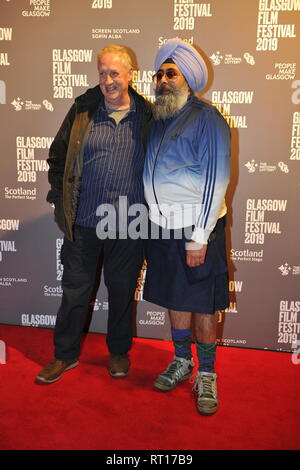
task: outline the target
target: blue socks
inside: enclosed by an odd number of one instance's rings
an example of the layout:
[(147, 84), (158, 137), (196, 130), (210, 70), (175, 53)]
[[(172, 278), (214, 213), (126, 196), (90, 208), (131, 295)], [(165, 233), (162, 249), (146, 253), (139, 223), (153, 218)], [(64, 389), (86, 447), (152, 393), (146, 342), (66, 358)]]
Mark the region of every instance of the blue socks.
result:
[[(184, 359), (191, 360), (192, 356), (191, 348), (192, 342), (192, 329), (179, 329), (171, 328), (171, 332), (176, 356)], [(204, 372), (209, 372), (213, 373), (215, 371), (214, 366), (215, 361), (216, 357), (216, 343), (203, 343), (196, 341), (196, 348), (199, 365), (199, 371)]]
[(199, 363), (199, 371), (204, 372), (214, 372), (214, 364), (216, 357), (216, 343), (204, 343), (196, 342), (197, 355)]
[(177, 329), (171, 328), (172, 339), (174, 344), (175, 350), (175, 354), (177, 357), (184, 358), (190, 360), (192, 357), (191, 349), (192, 339), (192, 329)]

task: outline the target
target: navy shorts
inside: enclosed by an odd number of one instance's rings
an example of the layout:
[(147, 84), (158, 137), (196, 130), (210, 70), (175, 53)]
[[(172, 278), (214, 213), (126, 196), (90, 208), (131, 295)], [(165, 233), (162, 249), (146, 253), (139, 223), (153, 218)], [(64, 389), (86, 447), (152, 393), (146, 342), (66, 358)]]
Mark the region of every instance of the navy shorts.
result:
[[(179, 230), (169, 230), (169, 239), (167, 239), (166, 230), (156, 227), (159, 234), (159, 239), (149, 239), (147, 243), (147, 268), (143, 298), (148, 301), (169, 309), (197, 313), (212, 314), (216, 311), (223, 310), (229, 306), (229, 290), (228, 269), (227, 265), (225, 232), (226, 216), (219, 219), (209, 240), (204, 264), (193, 268), (188, 267), (186, 263), (185, 243), (189, 240), (184, 232), (181, 238), (177, 238)], [(189, 232), (192, 233), (192, 227)]]

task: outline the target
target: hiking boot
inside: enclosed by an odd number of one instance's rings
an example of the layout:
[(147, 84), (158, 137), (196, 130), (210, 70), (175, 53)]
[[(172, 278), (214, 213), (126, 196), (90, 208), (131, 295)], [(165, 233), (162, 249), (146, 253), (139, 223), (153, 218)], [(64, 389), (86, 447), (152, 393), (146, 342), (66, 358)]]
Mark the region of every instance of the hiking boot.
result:
[(169, 391), (174, 389), (177, 385), (180, 382), (187, 379), (192, 376), (193, 372), (194, 362), (192, 357), (191, 360), (174, 356), (174, 359), (163, 373), (158, 376), (154, 383), (154, 388), (155, 388), (161, 391)]
[(37, 375), (36, 379), (36, 383), (50, 384), (59, 380), (63, 373), (66, 371), (76, 367), (80, 362), (76, 359), (64, 361), (54, 359), (54, 360), (47, 364), (43, 370)]
[(109, 372), (112, 377), (116, 378), (120, 378), (125, 377), (127, 376), (129, 372), (130, 362), (128, 357), (127, 354), (119, 355), (114, 354), (110, 354), (109, 368)]
[(217, 382), (217, 374), (209, 372), (203, 372), (199, 371), (196, 376), (194, 385), (193, 390), (198, 393), (197, 402), (196, 402), (199, 413), (203, 415), (212, 415), (217, 411), (218, 407)]

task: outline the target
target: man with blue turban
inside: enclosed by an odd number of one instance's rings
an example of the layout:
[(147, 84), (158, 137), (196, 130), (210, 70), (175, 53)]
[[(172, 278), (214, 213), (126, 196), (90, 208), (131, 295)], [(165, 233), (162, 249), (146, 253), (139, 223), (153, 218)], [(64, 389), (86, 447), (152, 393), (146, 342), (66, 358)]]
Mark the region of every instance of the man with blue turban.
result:
[(214, 366), (216, 354), (217, 326), (217, 312), (228, 307), (229, 301), (225, 235), (226, 204), (224, 199), (229, 180), (230, 140), (230, 130), (225, 120), (216, 108), (195, 96), (203, 90), (207, 83), (208, 71), (204, 60), (194, 47), (178, 38), (173, 38), (158, 50), (155, 60), (155, 73), (154, 78), (156, 99), (153, 108), (154, 121), (150, 131), (144, 171), (144, 185), (151, 223), (147, 254), (147, 272), (144, 289), (144, 299), (167, 308), (170, 316), (172, 338), (176, 355), (165, 371), (158, 376), (154, 383), (156, 389), (162, 391), (172, 390), (182, 381), (193, 375), (194, 363), (191, 350), (193, 322), (199, 367), (195, 379), (194, 389), (197, 393), (197, 409), (201, 414), (210, 415), (218, 410), (217, 377)]

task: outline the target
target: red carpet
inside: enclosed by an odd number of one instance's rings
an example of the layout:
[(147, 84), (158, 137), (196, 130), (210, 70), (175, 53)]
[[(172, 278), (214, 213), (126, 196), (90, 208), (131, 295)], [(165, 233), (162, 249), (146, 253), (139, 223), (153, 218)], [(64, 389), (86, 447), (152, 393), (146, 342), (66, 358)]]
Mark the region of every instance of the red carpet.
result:
[(7, 364), (0, 366), (1, 381), (0, 396), (1, 409), (0, 418), (0, 449), (5, 450), (41, 450), (68, 449), (143, 450), (246, 449), (300, 449), (300, 404), (299, 400), (300, 382), (300, 365), (293, 365), (290, 354), (265, 351), (218, 347), (217, 371), (219, 375), (220, 408), (215, 416), (203, 417), (197, 413), (190, 383), (185, 382), (169, 393), (156, 392), (152, 387), (152, 381), (173, 356), (171, 342), (135, 338), (131, 354), (132, 370), (126, 379), (111, 379), (106, 368), (108, 358), (104, 335), (88, 334), (85, 340), (79, 366), (74, 370), (66, 372), (61, 380), (49, 386), (34, 385), (34, 377), (45, 363), (52, 359), (52, 330), (0, 325), (0, 338), (7, 344)]

